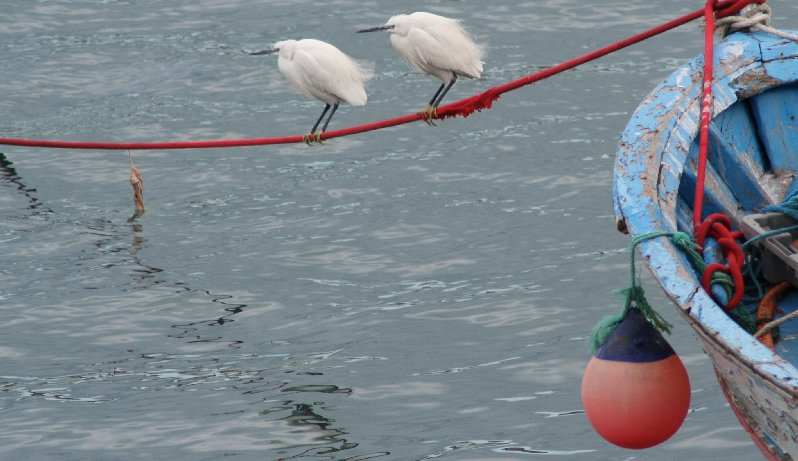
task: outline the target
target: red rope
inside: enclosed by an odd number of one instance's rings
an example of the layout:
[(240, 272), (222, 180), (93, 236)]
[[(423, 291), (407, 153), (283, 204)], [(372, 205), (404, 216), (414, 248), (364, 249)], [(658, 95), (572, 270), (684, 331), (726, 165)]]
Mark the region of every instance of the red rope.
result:
[(736, 0), (732, 2), (721, 2), (715, 6), (715, 17), (722, 18), (737, 14), (745, 7), (751, 4), (764, 4), (767, 0)]
[[(706, 12), (702, 9), (683, 16), (651, 29), (602, 48), (544, 70), (490, 89), (478, 95), (453, 103), (438, 110), (439, 117), (444, 118), (459, 115), (466, 117), (476, 110), (491, 107), (492, 102), (499, 98), (502, 94), (533, 83), (565, 71), (632, 45), (704, 16)], [(738, 6), (739, 2), (751, 3), (752, 0), (727, 0), (718, 4), (718, 8), (724, 11)], [(729, 14), (737, 13), (744, 5), (740, 5), (736, 10), (732, 10)], [(759, 2), (764, 2), (764, 0), (753, 0)]]
[(702, 101), (700, 122), (699, 155), (697, 169), (696, 185), (694, 201), (694, 226), (696, 230), (702, 225), (702, 218), (705, 184), (707, 154), (708, 150), (709, 128), (713, 110), (712, 106), (713, 102), (712, 87), (713, 80), (714, 40), (715, 26), (713, 13), (716, 0), (707, 0), (704, 11), (705, 23), (704, 48), (703, 84)]
[[(657, 35), (706, 15), (706, 10), (711, 2), (719, 13), (726, 15), (734, 14), (749, 3), (763, 3), (765, 0), (725, 0), (715, 4), (711, 1), (705, 9), (698, 10), (626, 39), (541, 71), (489, 89), (482, 93), (438, 108), (438, 115), (441, 119), (458, 116), (467, 117), (475, 111), (491, 108), (493, 102), (503, 94), (573, 68)], [(296, 143), (305, 141), (302, 135), (290, 136), (242, 139), (193, 141), (151, 142), (91, 142), (0, 138), (0, 145), (9, 145), (48, 148), (118, 150), (138, 150), (151, 149), (164, 150), (198, 148), (214, 148)], [(326, 132), (320, 135), (322, 140), (355, 134), (422, 120), (426, 117), (417, 113), (404, 116)]]
[(702, 276), (702, 285), (705, 291), (711, 294), (712, 276), (717, 272), (724, 272), (730, 275), (734, 284), (734, 292), (725, 307), (726, 312), (737, 306), (744, 296), (744, 283), (742, 273), (744, 262), (743, 252), (737, 240), (743, 238), (740, 231), (731, 231), (731, 221), (727, 216), (715, 213), (702, 220), (709, 138), (709, 127), (713, 113), (713, 96), (712, 92), (713, 76), (715, 16), (725, 17), (736, 13), (749, 4), (756, 3), (761, 4), (766, 0), (737, 0), (719, 3), (715, 0), (707, 0), (703, 13), (705, 18), (704, 55), (702, 99), (700, 125), (699, 150), (693, 211), (694, 233), (697, 243), (702, 249), (707, 236), (717, 239), (727, 264), (714, 263), (707, 265)]
[(738, 305), (744, 296), (744, 282), (742, 272), (744, 264), (744, 255), (742, 249), (736, 241), (743, 238), (742, 231), (731, 231), (731, 221), (726, 215), (715, 213), (710, 215), (696, 227), (694, 232), (697, 245), (702, 249), (708, 236), (718, 241), (727, 264), (716, 263), (708, 264), (703, 272), (701, 283), (706, 292), (711, 293), (713, 275), (717, 272), (724, 272), (730, 276), (734, 285), (734, 291), (731, 297), (727, 302), (724, 310), (729, 311)]

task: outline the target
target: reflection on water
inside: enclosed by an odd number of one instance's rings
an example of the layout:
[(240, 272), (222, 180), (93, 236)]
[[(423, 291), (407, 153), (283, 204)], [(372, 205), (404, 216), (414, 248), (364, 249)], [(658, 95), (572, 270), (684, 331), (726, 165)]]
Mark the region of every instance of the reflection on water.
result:
[(322, 447), (316, 446), (309, 448), (294, 455), (279, 459), (299, 459), (303, 458), (324, 459), (338, 459), (339, 452), (356, 448), (359, 444), (350, 442), (344, 438), (347, 434), (334, 426), (335, 421), (318, 413), (325, 410), (324, 402), (302, 403), (296, 403), (290, 400), (282, 402), (279, 406), (274, 406), (263, 410), (260, 414), (265, 415), (276, 413), (288, 414), (279, 420), (288, 426), (289, 437), (285, 448), (292, 448), (313, 445), (326, 445)]
[(53, 213), (53, 211), (45, 206), (34, 194), (36, 190), (25, 185), (22, 179), (18, 174), (12, 163), (5, 154), (0, 152), (0, 178), (3, 184), (14, 188), (28, 199), (28, 208), (33, 214), (42, 213)]
[[(553, 455), (578, 460), (631, 459), (627, 451), (606, 445), (587, 425), (578, 396), (586, 359), (585, 334), (605, 313), (618, 311), (611, 289), (627, 283), (628, 240), (615, 232), (610, 199), (612, 156), (617, 135), (640, 99), (675, 66), (701, 50), (687, 38), (701, 31), (690, 27), (503, 97), (492, 110), (429, 127), (420, 123), (334, 140), (319, 146), (292, 145), (235, 149), (139, 152), (135, 163), (147, 173), (147, 214), (131, 214), (128, 155), (115, 152), (4, 148), (0, 158), (0, 335), (0, 459), (124, 460), (299, 459), (328, 460), (528, 459)], [(238, 51), (312, 33), (375, 65), (366, 108), (342, 107), (347, 123), (355, 124), (417, 111), (431, 81), (406, 67), (383, 40), (367, 40), (353, 31), (380, 22), (404, 8), (384, 2), (285, 0), (174, 0), (7, 0), (0, 23), (4, 65), (0, 67), (0, 136), (125, 141), (213, 139), (295, 134), (312, 122), (317, 104), (291, 91), (273, 60), (254, 60)], [(429, 1), (411, 7), (461, 18), (490, 49), (484, 77), (452, 90), (457, 99), (554, 64), (696, 6), (680, 0), (667, 9), (639, 0), (587, 4), (573, 0), (507, 2)], [(671, 344), (695, 359), (687, 362), (696, 394), (687, 422), (673, 441), (640, 455), (652, 460), (756, 458), (757, 452), (719, 393), (707, 361), (683, 324), (674, 334)], [(681, 323), (655, 287), (647, 288), (650, 301), (675, 324)], [(798, 4), (770, 1), (786, 17), (798, 16)]]
[[(171, 336), (178, 338), (189, 338), (188, 344), (197, 343), (220, 343), (232, 348), (238, 348), (243, 341), (239, 340), (230, 341), (224, 339), (224, 336), (218, 335), (209, 337), (196, 333), (201, 331), (200, 326), (223, 326), (228, 323), (234, 321), (233, 316), (242, 313), (248, 304), (227, 303), (226, 301), (235, 298), (231, 295), (214, 295), (207, 291), (203, 292), (210, 297), (212, 302), (225, 306), (223, 309), (224, 315), (212, 319), (208, 319), (173, 325), (180, 333)], [(187, 291), (192, 291), (187, 287), (179, 287)]]

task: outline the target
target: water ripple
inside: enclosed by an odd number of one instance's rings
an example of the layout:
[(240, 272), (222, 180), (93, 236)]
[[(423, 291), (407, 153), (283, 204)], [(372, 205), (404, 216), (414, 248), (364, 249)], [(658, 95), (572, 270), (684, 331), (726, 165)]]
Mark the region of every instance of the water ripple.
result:
[(511, 440), (470, 440), (455, 443), (444, 447), (441, 451), (427, 455), (419, 459), (419, 461), (435, 459), (446, 457), (450, 455), (464, 454), (470, 451), (489, 451), (497, 453), (505, 453), (533, 455), (542, 455), (565, 456), (596, 452), (592, 449), (580, 450), (571, 450), (567, 451), (538, 449), (522, 445)]

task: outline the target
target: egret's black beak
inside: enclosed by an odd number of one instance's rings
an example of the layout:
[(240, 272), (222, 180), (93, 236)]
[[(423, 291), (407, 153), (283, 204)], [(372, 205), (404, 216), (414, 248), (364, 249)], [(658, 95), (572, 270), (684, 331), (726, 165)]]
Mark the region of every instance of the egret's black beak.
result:
[(253, 55), (263, 55), (276, 53), (280, 50), (276, 49), (264, 49), (264, 50), (253, 52), (248, 52), (248, 54)]
[(384, 26), (379, 26), (367, 29), (365, 29), (357, 31), (357, 33), (361, 33), (378, 31), (389, 30), (393, 29), (396, 26), (392, 25), (382, 25)]

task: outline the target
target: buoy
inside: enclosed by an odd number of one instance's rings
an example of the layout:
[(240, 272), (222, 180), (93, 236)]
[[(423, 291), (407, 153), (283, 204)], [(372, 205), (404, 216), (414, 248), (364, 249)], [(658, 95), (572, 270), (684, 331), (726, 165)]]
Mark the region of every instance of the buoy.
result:
[(611, 443), (625, 448), (640, 449), (652, 447), (669, 439), (679, 429), (685, 418), (690, 404), (690, 387), (688, 375), (682, 362), (657, 329), (650, 324), (639, 310), (633, 308), (609, 335), (588, 363), (583, 377), (581, 395), (587, 418), (598, 434)]

